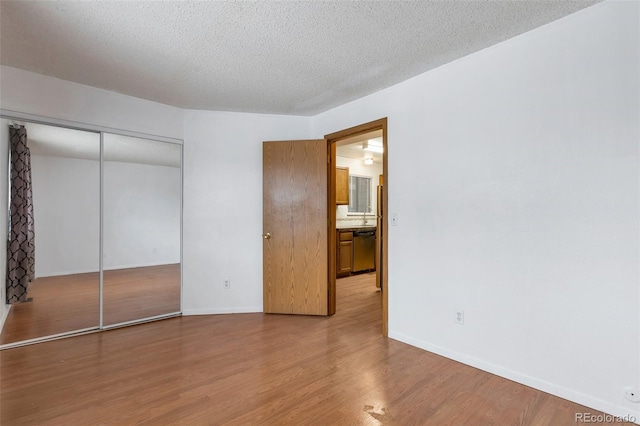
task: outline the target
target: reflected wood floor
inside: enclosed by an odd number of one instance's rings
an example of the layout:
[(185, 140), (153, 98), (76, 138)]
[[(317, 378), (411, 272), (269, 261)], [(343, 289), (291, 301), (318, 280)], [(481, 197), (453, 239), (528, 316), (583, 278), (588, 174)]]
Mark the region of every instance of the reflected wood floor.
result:
[[(79, 274), (39, 278), (29, 285), (29, 297), (34, 298), (32, 302), (13, 304), (0, 336), (0, 344), (4, 344), (99, 326), (99, 273)], [(180, 311), (180, 269), (179, 264), (155, 266), (104, 271), (105, 324), (113, 324), (152, 316)]]
[(337, 281), (337, 314), (331, 317), (243, 314), (181, 317), (4, 351), (0, 352), (0, 424), (7, 425), (284, 425), (563, 425), (574, 424), (574, 412), (596, 412), (590, 409), (381, 336), (380, 294), (373, 287), (374, 275), (358, 275)]

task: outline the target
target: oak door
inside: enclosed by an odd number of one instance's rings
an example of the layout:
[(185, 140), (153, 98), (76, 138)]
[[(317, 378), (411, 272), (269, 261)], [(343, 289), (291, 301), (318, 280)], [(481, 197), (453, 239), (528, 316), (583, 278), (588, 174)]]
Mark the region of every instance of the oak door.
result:
[(327, 145), (325, 140), (263, 142), (263, 307), (265, 313), (328, 315), (328, 284), (327, 185)]

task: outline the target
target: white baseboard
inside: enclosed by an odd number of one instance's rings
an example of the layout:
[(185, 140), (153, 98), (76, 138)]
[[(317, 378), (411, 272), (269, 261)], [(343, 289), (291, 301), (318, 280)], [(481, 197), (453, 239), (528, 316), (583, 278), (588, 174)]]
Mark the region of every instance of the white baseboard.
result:
[(608, 402), (604, 400), (552, 383), (472, 357), (462, 353), (456, 352), (397, 332), (389, 331), (389, 337), (402, 342), (462, 363), (536, 389), (602, 412), (610, 415), (629, 418), (634, 417), (637, 424), (640, 424), (640, 409), (635, 410)]
[(180, 262), (179, 260), (175, 262), (166, 262), (156, 263), (158, 262), (151, 263), (135, 264), (125, 265), (121, 265), (109, 267), (104, 267), (104, 270), (107, 271), (125, 269), (129, 269), (147, 267), (159, 266), (179, 264)]
[(53, 272), (49, 272), (40, 274), (36, 274), (35, 279), (59, 276), (70, 275), (89, 273), (95, 273), (99, 272), (98, 269), (82, 269), (80, 270), (67, 271)]
[(6, 310), (2, 315), (0, 318), (0, 333), (2, 332), (4, 325), (9, 313), (12, 306), (11, 304), (6, 304)]
[[(108, 271), (125, 269), (129, 269), (145, 267), (161, 266), (166, 265), (177, 264), (181, 263), (179, 261), (175, 262), (151, 263), (135, 264), (114, 266), (110, 267), (105, 267), (103, 271)], [(59, 276), (80, 274), (87, 273), (97, 273), (100, 271), (96, 268), (97, 269), (84, 269), (68, 271), (50, 272), (45, 273), (36, 275), (36, 278), (42, 278)]]
[(252, 306), (248, 307), (234, 307), (207, 309), (183, 309), (182, 314), (184, 316), (209, 315), (227, 314), (248, 313), (262, 313), (263, 311), (262, 306)]

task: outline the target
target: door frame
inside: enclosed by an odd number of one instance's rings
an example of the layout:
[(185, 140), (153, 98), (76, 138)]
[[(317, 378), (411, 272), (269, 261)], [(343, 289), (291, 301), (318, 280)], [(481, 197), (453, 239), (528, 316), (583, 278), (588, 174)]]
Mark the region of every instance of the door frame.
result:
[(327, 208), (328, 214), (328, 231), (329, 240), (328, 244), (329, 254), (328, 264), (329, 282), (329, 300), (328, 307), (330, 316), (336, 312), (336, 274), (337, 262), (336, 255), (336, 174), (335, 170), (336, 156), (336, 142), (343, 139), (378, 130), (382, 130), (383, 150), (383, 171), (385, 191), (382, 202), (382, 254), (381, 258), (382, 270), (382, 336), (388, 336), (388, 220), (388, 160), (387, 137), (387, 116), (380, 119), (329, 134), (324, 137), (327, 142), (328, 172), (328, 204)]

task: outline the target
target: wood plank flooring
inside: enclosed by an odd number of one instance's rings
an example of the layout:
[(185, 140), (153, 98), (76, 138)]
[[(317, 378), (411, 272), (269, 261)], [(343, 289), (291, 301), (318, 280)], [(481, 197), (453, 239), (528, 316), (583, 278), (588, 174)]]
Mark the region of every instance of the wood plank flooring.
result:
[[(29, 287), (29, 297), (33, 298), (33, 302), (13, 304), (0, 337), (0, 344), (4, 344), (99, 326), (99, 273), (89, 273), (50, 277), (37, 278)], [(106, 325), (180, 311), (180, 264), (165, 265), (104, 271), (104, 311)]]
[(106, 325), (113, 324), (180, 311), (180, 264), (169, 264), (147, 267), (104, 271), (104, 321)]
[(337, 314), (332, 317), (244, 314), (182, 317), (8, 350), (0, 352), (0, 424), (5, 425), (341, 425), (573, 425), (576, 412), (598, 413), (590, 409), (381, 336), (380, 293), (374, 290), (374, 273), (337, 280)]

